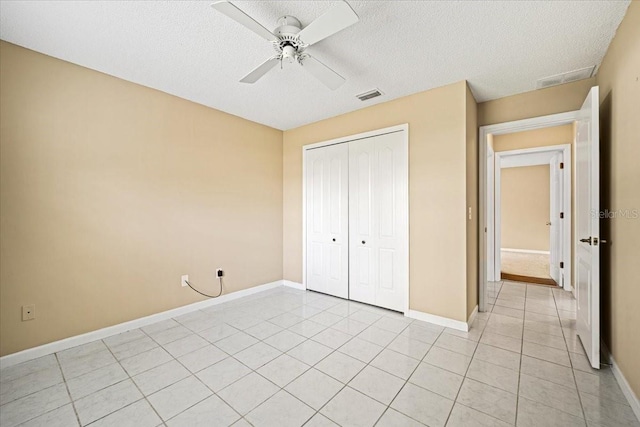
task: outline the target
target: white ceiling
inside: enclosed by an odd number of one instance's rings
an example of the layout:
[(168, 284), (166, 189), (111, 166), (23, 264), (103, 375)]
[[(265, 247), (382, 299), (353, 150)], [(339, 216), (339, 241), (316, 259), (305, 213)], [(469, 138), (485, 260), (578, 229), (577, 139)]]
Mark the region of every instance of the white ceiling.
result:
[[(478, 101), (485, 101), (535, 89), (536, 79), (600, 63), (630, 1), (349, 1), (360, 18), (359, 23), (309, 48), (309, 52), (344, 76), (348, 81), (334, 92), (328, 89), (295, 64), (274, 70), (254, 85), (239, 83), (239, 79), (274, 53), (272, 46), (266, 41), (210, 7), (211, 1), (0, 1), (0, 38), (24, 47), (283, 130), (288, 129), (424, 90), (467, 79)], [(234, 1), (236, 5), (272, 31), (279, 16), (287, 14), (297, 16), (305, 26), (331, 6), (331, 1)], [(376, 87), (385, 95), (366, 102), (356, 100), (355, 95)]]

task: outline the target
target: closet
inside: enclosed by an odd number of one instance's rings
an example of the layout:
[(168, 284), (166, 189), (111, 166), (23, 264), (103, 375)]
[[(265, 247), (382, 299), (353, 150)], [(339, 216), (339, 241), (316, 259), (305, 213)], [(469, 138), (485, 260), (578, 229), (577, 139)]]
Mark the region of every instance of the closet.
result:
[(307, 289), (403, 312), (408, 309), (408, 156), (407, 125), (305, 147), (304, 151), (305, 247), (305, 281)]

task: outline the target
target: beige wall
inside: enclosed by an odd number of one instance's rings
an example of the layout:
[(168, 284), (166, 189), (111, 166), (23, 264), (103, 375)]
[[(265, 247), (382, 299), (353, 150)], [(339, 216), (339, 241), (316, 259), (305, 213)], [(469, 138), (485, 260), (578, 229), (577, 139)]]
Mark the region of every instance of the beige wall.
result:
[(465, 81), (387, 102), (284, 132), (284, 209), (284, 279), (302, 282), (302, 146), (308, 144), (409, 122), (410, 277), (410, 309), (464, 321), (467, 321), (466, 269), (461, 267), (462, 260), (466, 260), (466, 126), (465, 117), (467, 98)]
[[(640, 156), (640, 2), (634, 1), (630, 6), (602, 63), (597, 76), (601, 100), (601, 208), (613, 211), (621, 209), (640, 210), (640, 170), (638, 163)], [(602, 332), (606, 343), (619, 367), (635, 392), (636, 396), (640, 396), (640, 336), (637, 332), (640, 325), (640, 283), (637, 264), (640, 257), (640, 218), (615, 218), (601, 221), (601, 236), (610, 242), (600, 248), (603, 260), (601, 296), (603, 304), (602, 311)]]
[[(0, 291), (1, 355), (181, 306), (204, 298), (187, 288), (180, 287), (180, 275), (189, 274), (191, 281), (204, 291), (216, 292), (215, 267), (225, 269), (225, 294), (282, 278), (282, 132), (162, 93), (46, 56), (1, 41), (0, 46), (0, 119), (1, 165), (0, 169), (1, 255)], [(21, 322), (21, 305), (36, 305), (36, 320)]]
[(518, 120), (577, 110), (581, 107), (591, 87), (596, 84), (595, 77), (570, 83), (502, 98), (478, 104), (478, 125), (481, 126)]
[(478, 203), (479, 186), (478, 175), (479, 171), (478, 166), (478, 137), (477, 114), (477, 104), (467, 84), (466, 93), (466, 196), (467, 209), (471, 209), (471, 218), (467, 217), (466, 225), (467, 241), (466, 264), (467, 270), (467, 316), (471, 316), (478, 304), (478, 289), (479, 283), (478, 258), (479, 254)]
[(506, 168), (501, 169), (501, 244), (502, 248), (549, 251), (549, 228), (546, 224), (550, 219), (550, 165), (537, 165), (533, 166)]
[(574, 136), (573, 125), (567, 123), (567, 125), (551, 127), (502, 135), (494, 135), (493, 143), (494, 151), (498, 152), (521, 149), (567, 144), (573, 144)]

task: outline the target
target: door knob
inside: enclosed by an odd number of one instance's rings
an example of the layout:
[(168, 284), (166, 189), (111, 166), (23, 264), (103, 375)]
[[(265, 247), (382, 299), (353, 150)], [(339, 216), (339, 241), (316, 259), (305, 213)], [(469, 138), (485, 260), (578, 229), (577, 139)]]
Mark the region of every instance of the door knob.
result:
[(334, 238), (331, 240), (334, 242), (336, 242), (336, 239)]
[(363, 239), (362, 244), (366, 244), (366, 240), (365, 242)]
[(580, 239), (580, 242), (587, 243), (588, 243), (590, 246), (592, 241), (591, 237), (587, 238)]

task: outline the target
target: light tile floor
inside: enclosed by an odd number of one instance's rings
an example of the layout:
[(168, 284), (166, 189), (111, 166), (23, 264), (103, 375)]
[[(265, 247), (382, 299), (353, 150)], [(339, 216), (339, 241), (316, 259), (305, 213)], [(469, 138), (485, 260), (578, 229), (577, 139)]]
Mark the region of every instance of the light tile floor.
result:
[(509, 282), (490, 284), (490, 312), (479, 314), (471, 330), (466, 333), (406, 318), (396, 313), (311, 292), (281, 287), (203, 310), (0, 370), (0, 426), (190, 426), (421, 426), (640, 426), (609, 369), (591, 370), (575, 333), (575, 302), (571, 295), (559, 289)]

